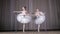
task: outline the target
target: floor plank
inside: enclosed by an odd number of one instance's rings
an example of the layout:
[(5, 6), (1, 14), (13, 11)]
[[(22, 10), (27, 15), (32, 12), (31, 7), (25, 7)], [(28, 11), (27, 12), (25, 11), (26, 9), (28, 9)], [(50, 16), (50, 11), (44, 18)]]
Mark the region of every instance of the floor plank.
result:
[(47, 31), (45, 32), (0, 32), (0, 34), (60, 34), (60, 31)]

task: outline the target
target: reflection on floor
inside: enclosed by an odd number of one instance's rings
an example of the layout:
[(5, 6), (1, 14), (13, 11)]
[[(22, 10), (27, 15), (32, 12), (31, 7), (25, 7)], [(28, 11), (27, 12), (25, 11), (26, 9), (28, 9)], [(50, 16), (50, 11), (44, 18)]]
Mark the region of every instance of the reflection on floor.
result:
[(60, 31), (43, 31), (39, 32), (23, 32), (25, 33), (21, 32), (0, 32), (0, 34), (60, 34)]

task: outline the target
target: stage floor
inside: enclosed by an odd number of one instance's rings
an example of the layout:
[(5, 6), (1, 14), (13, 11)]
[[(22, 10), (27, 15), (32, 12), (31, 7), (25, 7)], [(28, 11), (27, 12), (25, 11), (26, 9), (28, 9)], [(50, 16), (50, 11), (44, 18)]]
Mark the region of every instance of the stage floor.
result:
[(0, 32), (0, 34), (60, 34), (60, 31), (48, 31), (44, 32), (46, 31), (42, 31), (40, 32), (23, 32), (25, 33), (21, 32)]

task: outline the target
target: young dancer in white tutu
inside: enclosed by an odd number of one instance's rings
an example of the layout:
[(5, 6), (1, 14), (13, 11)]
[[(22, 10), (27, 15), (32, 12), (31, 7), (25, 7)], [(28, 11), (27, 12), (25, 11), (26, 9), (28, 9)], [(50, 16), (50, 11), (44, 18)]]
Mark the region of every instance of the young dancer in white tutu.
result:
[(30, 22), (31, 21), (31, 17), (29, 13), (27, 12), (26, 7), (22, 7), (22, 11), (20, 11), (21, 13), (17, 15), (17, 18), (18, 22), (23, 23), (23, 31), (24, 33), (25, 25), (25, 24)]
[(44, 22), (45, 20), (45, 14), (42, 12), (38, 10), (40, 9), (36, 9), (35, 15), (36, 17), (35, 22), (38, 26), (38, 31), (39, 33), (40, 24)]
[(17, 20), (21, 23), (29, 23), (31, 21), (31, 17), (27, 11), (26, 12), (26, 7), (22, 7), (22, 11), (20, 11), (21, 13), (17, 15)]

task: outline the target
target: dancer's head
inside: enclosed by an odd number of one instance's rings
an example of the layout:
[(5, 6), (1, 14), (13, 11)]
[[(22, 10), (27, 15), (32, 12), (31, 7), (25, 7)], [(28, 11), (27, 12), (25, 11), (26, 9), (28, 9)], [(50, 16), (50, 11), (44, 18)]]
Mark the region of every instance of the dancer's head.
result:
[(26, 6), (25, 6), (21, 8), (23, 9), (21, 10), (26, 10)]
[(39, 12), (39, 9), (36, 9), (37, 12)]

